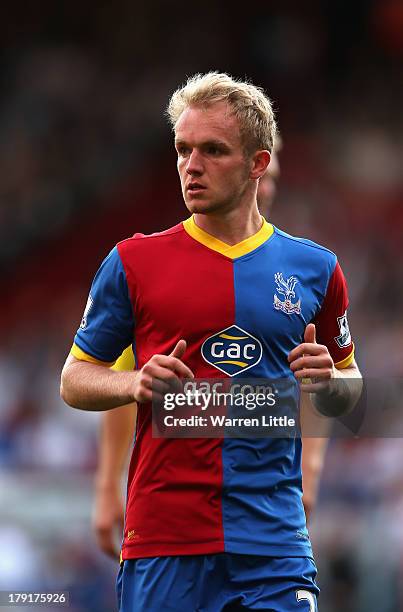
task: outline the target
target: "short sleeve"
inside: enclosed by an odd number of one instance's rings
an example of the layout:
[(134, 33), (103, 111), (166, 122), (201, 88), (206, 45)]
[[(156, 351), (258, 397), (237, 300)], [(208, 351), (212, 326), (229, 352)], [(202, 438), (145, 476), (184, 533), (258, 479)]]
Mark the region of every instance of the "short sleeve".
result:
[(348, 300), (348, 292), (346, 280), (338, 262), (337, 261), (334, 270), (331, 276), (327, 287), (326, 294), (321, 307), (313, 322), (316, 326), (317, 332), (317, 341), (322, 344), (326, 345), (332, 358), (335, 362), (335, 366), (340, 369), (347, 367), (353, 361), (354, 355), (354, 345), (352, 341), (347, 318)]
[(99, 361), (105, 363), (113, 363), (133, 341), (134, 327), (134, 321), (132, 305), (130, 299), (125, 271), (118, 251), (115, 247), (101, 265), (93, 281), (87, 303), (80, 326), (75, 336), (72, 354), (83, 360), (89, 357), (88, 361)]

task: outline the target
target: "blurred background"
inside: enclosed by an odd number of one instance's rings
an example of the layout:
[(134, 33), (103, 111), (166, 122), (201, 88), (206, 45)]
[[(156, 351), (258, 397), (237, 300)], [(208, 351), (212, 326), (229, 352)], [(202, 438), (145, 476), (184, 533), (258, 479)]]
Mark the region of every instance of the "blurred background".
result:
[[(70, 3), (45, 1), (11, 5), (3, 10), (0, 44), (0, 265), (2, 282), (0, 315), (0, 589), (70, 590), (72, 612), (110, 612), (115, 609), (114, 584), (118, 566), (98, 552), (90, 525), (99, 415), (71, 410), (59, 400), (59, 374), (80, 321), (94, 272), (113, 244), (137, 231), (147, 233), (171, 227), (186, 216), (177, 178), (172, 136), (163, 114), (170, 94), (191, 74), (214, 69), (245, 77), (265, 88), (274, 103), (283, 143), (280, 155), (281, 176), (271, 221), (285, 231), (315, 240), (337, 252), (350, 287), (349, 321), (357, 348), (357, 359), (365, 375), (384, 379), (403, 375), (403, 269), (402, 260), (403, 216), (403, 91), (403, 0), (353, 0), (297, 2), (266, 2), (240, 10), (228, 2), (161, 2)], [(400, 438), (332, 439), (327, 453), (318, 506), (310, 529), (319, 570), (321, 612), (396, 612), (403, 609), (403, 442)]]

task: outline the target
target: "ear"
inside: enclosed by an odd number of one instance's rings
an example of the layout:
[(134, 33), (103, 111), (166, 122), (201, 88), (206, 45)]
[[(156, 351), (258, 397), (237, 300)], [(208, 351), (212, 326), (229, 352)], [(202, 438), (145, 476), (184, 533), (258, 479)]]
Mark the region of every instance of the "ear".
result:
[(250, 179), (259, 179), (265, 173), (270, 161), (271, 156), (268, 150), (260, 150), (256, 151), (252, 158), (252, 162), (250, 174)]

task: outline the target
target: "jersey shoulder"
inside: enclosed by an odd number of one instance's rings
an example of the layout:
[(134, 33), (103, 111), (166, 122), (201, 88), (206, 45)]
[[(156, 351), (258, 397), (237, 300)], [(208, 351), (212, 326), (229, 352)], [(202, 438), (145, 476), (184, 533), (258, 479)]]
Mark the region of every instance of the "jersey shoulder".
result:
[(175, 239), (179, 235), (185, 231), (182, 222), (161, 232), (155, 232), (151, 234), (136, 233), (132, 236), (117, 243), (117, 247), (119, 251), (124, 250), (128, 250), (137, 248), (144, 244), (156, 246), (156, 244), (162, 241)]
[(274, 232), (281, 244), (283, 251), (293, 258), (297, 258), (301, 265), (306, 265), (309, 267), (314, 267), (317, 271), (321, 270), (326, 276), (330, 276), (333, 272), (337, 263), (337, 257), (335, 253), (329, 249), (311, 240), (305, 238), (293, 236), (274, 226)]
[(336, 254), (328, 248), (313, 241), (309, 239), (300, 237), (293, 236), (278, 228), (273, 225), (276, 235), (286, 243), (288, 243), (289, 248), (301, 249), (301, 251), (305, 251), (314, 250), (310, 252), (316, 252), (318, 256), (326, 257), (332, 259), (337, 259)]

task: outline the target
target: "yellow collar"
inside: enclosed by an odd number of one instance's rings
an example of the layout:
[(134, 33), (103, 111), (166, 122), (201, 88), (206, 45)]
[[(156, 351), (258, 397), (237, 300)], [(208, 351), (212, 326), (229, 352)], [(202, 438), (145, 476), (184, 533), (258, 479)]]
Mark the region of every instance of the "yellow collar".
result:
[(184, 229), (191, 237), (205, 246), (230, 258), (235, 259), (244, 255), (254, 250), (265, 242), (273, 234), (274, 230), (273, 226), (262, 217), (262, 226), (258, 232), (239, 243), (233, 245), (229, 245), (206, 232), (197, 226), (193, 215), (183, 222)]

